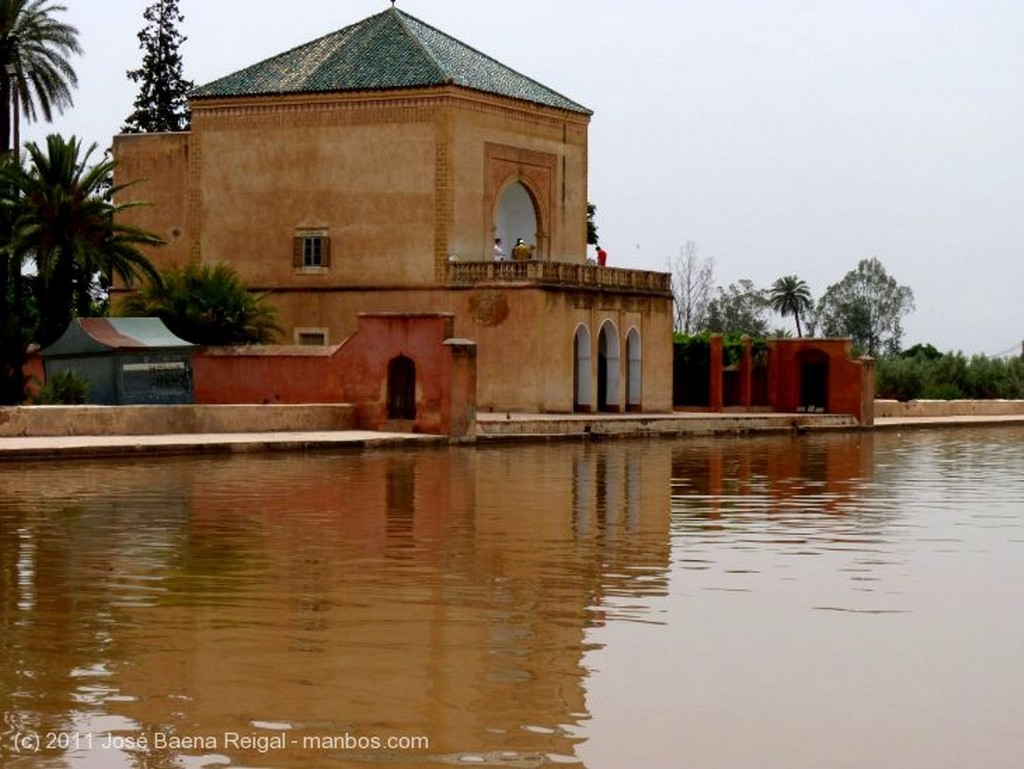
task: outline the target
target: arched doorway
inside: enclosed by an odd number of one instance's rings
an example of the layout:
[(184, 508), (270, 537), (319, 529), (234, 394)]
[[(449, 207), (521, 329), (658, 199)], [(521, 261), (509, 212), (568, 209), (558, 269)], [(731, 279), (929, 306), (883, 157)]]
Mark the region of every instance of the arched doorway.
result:
[(805, 411), (827, 411), (829, 395), (829, 357), (825, 352), (818, 350), (806, 350), (798, 354), (798, 362), (801, 388), (800, 405)]
[(574, 338), (573, 371), (573, 410), (579, 412), (589, 412), (592, 408), (591, 385), (591, 337), (587, 328), (582, 325), (577, 328)]
[(619, 393), (620, 381), (619, 366), (620, 360), (618, 331), (612, 321), (606, 321), (601, 328), (598, 341), (598, 383), (597, 406), (599, 411), (619, 411)]
[[(539, 246), (537, 208), (533, 197), (525, 185), (517, 181), (508, 185), (500, 195), (494, 214), (494, 237), (502, 240), (507, 258), (511, 259), (512, 250), (518, 238), (522, 238), (526, 244)], [(539, 250), (535, 254), (535, 258), (540, 258)]]
[(403, 355), (399, 355), (388, 362), (387, 393), (387, 413), (388, 419), (397, 420), (413, 420), (416, 416), (416, 370), (414, 361)]
[(626, 382), (626, 405), (628, 411), (641, 411), (642, 399), (642, 369), (641, 342), (640, 333), (636, 328), (632, 328), (627, 335), (626, 344), (627, 369)]

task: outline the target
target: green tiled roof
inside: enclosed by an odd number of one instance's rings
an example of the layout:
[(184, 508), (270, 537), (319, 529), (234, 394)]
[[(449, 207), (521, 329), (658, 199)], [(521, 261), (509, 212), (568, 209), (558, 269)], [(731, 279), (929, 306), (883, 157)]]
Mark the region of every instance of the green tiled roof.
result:
[(355, 24), (195, 89), (190, 94), (192, 99), (241, 97), (277, 94), (339, 92), (429, 87), (449, 84), (583, 114), (591, 114), (588, 109), (409, 15), (393, 7)]

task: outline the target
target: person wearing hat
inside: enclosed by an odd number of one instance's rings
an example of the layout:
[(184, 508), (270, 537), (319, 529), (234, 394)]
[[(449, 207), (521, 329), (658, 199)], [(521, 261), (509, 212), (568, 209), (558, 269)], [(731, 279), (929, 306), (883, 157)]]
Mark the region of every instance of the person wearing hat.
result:
[(515, 246), (512, 252), (514, 262), (515, 261), (526, 261), (530, 259), (531, 254), (531, 250), (525, 243), (522, 238), (518, 238)]

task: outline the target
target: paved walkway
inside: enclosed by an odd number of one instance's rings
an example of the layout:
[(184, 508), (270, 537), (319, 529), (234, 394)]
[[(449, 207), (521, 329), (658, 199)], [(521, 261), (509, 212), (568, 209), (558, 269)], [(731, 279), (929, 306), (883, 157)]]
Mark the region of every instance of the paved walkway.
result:
[(0, 437), (0, 461), (7, 459), (54, 459), (68, 456), (93, 457), (160, 454), (233, 453), (264, 451), (291, 451), (336, 448), (360, 449), (401, 445), (449, 443), (446, 436), (354, 431), (347, 431), (134, 435), (86, 436)]
[(974, 415), (923, 417), (879, 417), (874, 420), (874, 429), (882, 429), (924, 428), (933, 427), (962, 427), (996, 425), (1015, 425), (1024, 426), (1024, 414), (1019, 415)]
[[(321, 432), (285, 432), (33, 437), (0, 437), (0, 460), (50, 460), (68, 457), (97, 457), (211, 453), (236, 453), (266, 451), (294, 451), (324, 449), (363, 449), (418, 445), (448, 445), (449, 439), (445, 436), (365, 431), (325, 431)], [(1024, 415), (1008, 416), (960, 416), (909, 418), (878, 418), (875, 424), (876, 430), (1003, 425), (1024, 427)], [(607, 415), (588, 418), (592, 421), (624, 422), (630, 419), (673, 419), (673, 415)], [(674, 415), (681, 425), (692, 422), (696, 432), (707, 435), (708, 414), (692, 415)], [(481, 421), (520, 421), (536, 424), (545, 420), (537, 415), (481, 415)], [(566, 415), (550, 415), (551, 433), (531, 431), (529, 437), (565, 435), (554, 426), (566, 422)], [(742, 415), (721, 414), (723, 423)], [(578, 417), (569, 417), (569, 421), (578, 421)]]

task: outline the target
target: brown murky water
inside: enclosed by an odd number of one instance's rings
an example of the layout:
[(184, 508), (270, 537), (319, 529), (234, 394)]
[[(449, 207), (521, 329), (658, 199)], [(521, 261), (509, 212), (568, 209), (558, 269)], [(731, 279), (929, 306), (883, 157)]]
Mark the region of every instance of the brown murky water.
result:
[(329, 454), (0, 465), (0, 767), (140, 768), (437, 766), (737, 769), (1019, 767), (1024, 761), (1024, 434), (1009, 429), (730, 440), (651, 441)]

